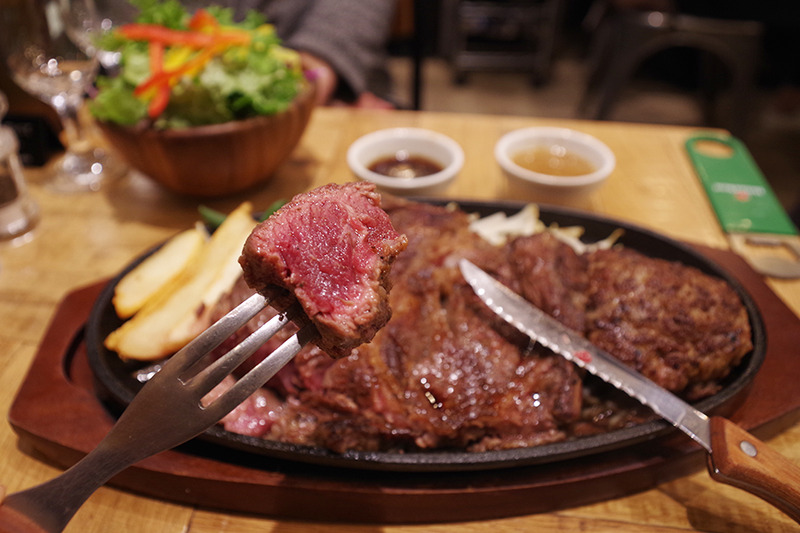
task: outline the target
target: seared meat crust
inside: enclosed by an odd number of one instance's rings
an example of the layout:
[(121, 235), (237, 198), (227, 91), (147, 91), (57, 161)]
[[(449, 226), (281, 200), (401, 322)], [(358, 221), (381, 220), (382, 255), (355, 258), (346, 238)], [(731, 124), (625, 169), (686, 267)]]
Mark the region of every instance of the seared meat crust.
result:
[(508, 244), (508, 260), (514, 277), (506, 283), (511, 287), (517, 286), (517, 292), (536, 306), (576, 331), (583, 332), (585, 320), (586, 295), (589, 279), (587, 258), (576, 254), (573, 249), (565, 245), (550, 233), (543, 233), (532, 236), (516, 238)]
[(326, 372), (320, 388), (303, 390), (287, 409), (292, 412), (275, 424), (268, 437), (328, 447), (339, 452), (350, 449), (424, 448), (462, 448), (484, 450), (536, 445), (566, 439), (561, 425), (580, 416), (581, 383), (574, 367), (558, 356), (541, 352), (536, 358), (528, 354), (528, 340), (502, 323), (477, 298), (462, 277), (456, 264), (465, 256), (487, 268), (508, 266), (500, 253), (468, 230), (468, 218), (462, 212), (409, 203), (407, 209), (388, 209), (393, 225), (409, 237), (409, 247), (393, 265), (391, 303), (393, 318), (369, 346), (363, 346), (348, 358), (335, 362)]
[(590, 341), (664, 387), (692, 399), (708, 396), (719, 389), (719, 383), (752, 347), (750, 324), (746, 310), (734, 290), (722, 280), (708, 276), (696, 269), (659, 259), (649, 258), (629, 248), (594, 252), (589, 258), (589, 297), (586, 331)]
[[(575, 366), (530, 341), (487, 309), (462, 279), (456, 264), (464, 256), (572, 328), (666, 387), (692, 397), (714, 391), (718, 383), (750, 348), (750, 330), (745, 311), (732, 289), (722, 282), (687, 267), (644, 257), (630, 250), (618, 249), (581, 255), (548, 233), (517, 239), (500, 248), (490, 245), (468, 230), (469, 217), (462, 211), (383, 196), (383, 205), (396, 229), (408, 237), (408, 249), (394, 262), (390, 276), (392, 318), (370, 344), (359, 347), (347, 357), (333, 361), (315, 346), (305, 350), (268, 385), (285, 400), (264, 431), (264, 438), (330, 448), (335, 451), (455, 448), (476, 451), (532, 446), (641, 422), (643, 414), (637, 403), (611, 391), (610, 386), (592, 381), (590, 387)], [(595, 396), (597, 386), (606, 388), (605, 401)]]

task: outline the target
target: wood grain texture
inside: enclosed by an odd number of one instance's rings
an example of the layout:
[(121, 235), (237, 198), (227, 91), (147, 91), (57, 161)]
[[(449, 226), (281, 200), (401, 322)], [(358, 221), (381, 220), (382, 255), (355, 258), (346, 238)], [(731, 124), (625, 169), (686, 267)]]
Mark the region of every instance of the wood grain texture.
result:
[[(493, 144), (505, 131), (533, 125), (568, 126), (597, 136), (615, 152), (619, 164), (604, 187), (590, 197), (564, 203), (650, 228), (677, 239), (724, 249), (728, 246), (683, 150), (683, 141), (694, 129), (680, 127), (462, 114), (360, 111), (341, 108), (317, 108), (298, 147), (268, 185), (242, 195), (204, 202), (215, 209), (228, 212), (246, 198), (259, 208), (325, 183), (353, 180), (345, 160), (346, 148), (359, 136), (379, 128), (407, 125), (429, 128), (447, 134), (461, 144), (466, 154), (464, 170), (444, 194), (451, 198), (537, 200), (523, 191), (512, 191), (492, 157)], [(7, 414), (58, 305), (68, 293), (114, 275), (134, 257), (197, 221), (197, 201), (170, 193), (136, 173), (100, 194), (59, 196), (42, 187), (43, 172), (30, 168), (26, 174), (42, 211), (42, 220), (29, 242), (0, 245), (0, 399), (0, 410)], [(206, 510), (105, 487), (96, 493), (76, 516), (66, 531), (88, 533), (112, 531), (161, 532), (341, 531), (403, 533), (428, 531), (503, 532), (534, 530), (551, 531), (672, 531), (796, 531), (796, 524), (754, 496), (711, 480), (706, 472), (698, 471), (636, 494), (550, 512), (500, 519), (477, 520), (464, 523), (410, 525), (321, 523)], [(0, 480), (11, 492), (48, 479), (59, 472), (6, 424), (0, 424)], [(794, 411), (756, 435), (797, 464), (800, 460), (800, 424)], [(767, 280), (767, 284), (794, 313), (800, 312), (800, 282)]]
[(275, 115), (192, 128), (172, 130), (141, 129), (109, 123), (97, 123), (106, 139), (131, 166), (176, 193), (208, 198), (222, 196), (246, 190), (256, 185), (268, 182), (274, 172), (290, 155), (302, 135), (314, 107), (315, 89), (313, 84), (304, 89), (287, 109)]
[(727, 419), (715, 416), (711, 418), (711, 445), (712, 453), (708, 460), (709, 471), (714, 479), (748, 491), (764, 499), (783, 511), (790, 517), (800, 523), (800, 468), (767, 445)]

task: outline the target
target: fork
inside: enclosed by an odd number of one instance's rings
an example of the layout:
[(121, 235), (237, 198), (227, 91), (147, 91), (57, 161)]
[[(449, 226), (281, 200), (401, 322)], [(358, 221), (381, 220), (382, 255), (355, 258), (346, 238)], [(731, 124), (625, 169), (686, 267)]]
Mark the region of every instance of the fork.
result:
[(301, 305), (296, 302), (271, 319), (223, 356), (210, 363), (205, 356), (251, 319), (272, 301), (271, 297), (257, 292), (212, 325), (169, 359), (162, 368), (140, 391), (98, 446), (77, 463), (57, 477), (40, 485), (9, 495), (0, 506), (0, 532), (61, 532), (78, 509), (94, 492), (120, 471), (147, 457), (182, 444), (215, 424), (271, 378), (309, 342), (317, 338), (319, 334), (312, 323), (306, 323), (256, 366), (237, 380), (233, 386), (208, 405), (203, 405), (203, 397), (290, 321), (304, 317)]

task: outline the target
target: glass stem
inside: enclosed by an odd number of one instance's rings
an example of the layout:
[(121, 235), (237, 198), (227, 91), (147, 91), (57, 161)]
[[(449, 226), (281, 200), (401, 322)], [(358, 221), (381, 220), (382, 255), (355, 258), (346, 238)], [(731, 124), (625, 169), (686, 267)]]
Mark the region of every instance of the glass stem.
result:
[(80, 107), (72, 105), (62, 105), (60, 106), (55, 106), (63, 127), (66, 147), (67, 151), (78, 154), (82, 154), (91, 151), (91, 145), (85, 134), (85, 129), (81, 121), (79, 113)]

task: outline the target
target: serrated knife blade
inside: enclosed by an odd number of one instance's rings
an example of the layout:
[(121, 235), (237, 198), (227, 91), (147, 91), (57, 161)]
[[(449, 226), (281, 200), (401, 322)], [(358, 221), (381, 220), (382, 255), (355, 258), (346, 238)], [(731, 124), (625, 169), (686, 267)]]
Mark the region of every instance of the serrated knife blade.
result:
[(708, 470), (714, 479), (736, 486), (758, 496), (778, 508), (800, 524), (800, 468), (730, 421), (718, 416), (709, 417), (673, 394), (593, 345), (582, 336), (539, 309), (466, 259), (462, 259), (459, 264), (462, 274), (477, 295), (492, 311), (532, 339), (637, 399), (687, 434), (708, 451)]

